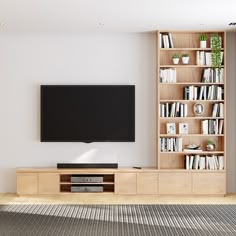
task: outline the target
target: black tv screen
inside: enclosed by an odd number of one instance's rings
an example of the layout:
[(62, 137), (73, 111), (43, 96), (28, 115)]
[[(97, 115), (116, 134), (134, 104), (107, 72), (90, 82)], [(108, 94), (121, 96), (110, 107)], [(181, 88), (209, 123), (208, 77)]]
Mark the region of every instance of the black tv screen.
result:
[(135, 142), (135, 86), (131, 85), (41, 85), (41, 141), (45, 142)]

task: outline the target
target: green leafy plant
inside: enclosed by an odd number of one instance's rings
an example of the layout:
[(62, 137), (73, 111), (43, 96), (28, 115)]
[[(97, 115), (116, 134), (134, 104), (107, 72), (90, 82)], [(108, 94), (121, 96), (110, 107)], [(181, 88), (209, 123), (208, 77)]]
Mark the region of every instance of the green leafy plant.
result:
[(173, 60), (175, 58), (180, 58), (180, 55), (177, 53), (173, 54), (173, 58), (172, 56)]
[(201, 35), (200, 36), (200, 41), (206, 41), (207, 39), (207, 35), (203, 34)]
[(215, 144), (212, 140), (208, 140), (207, 143), (209, 145), (215, 145)]
[(212, 51), (211, 55), (212, 63), (212, 67), (216, 69), (220, 69), (218, 71), (220, 74), (221, 65), (222, 61), (221, 50), (221, 36), (217, 34), (216, 34), (212, 36), (211, 37), (211, 49)]
[(189, 57), (189, 54), (183, 54), (182, 57)]

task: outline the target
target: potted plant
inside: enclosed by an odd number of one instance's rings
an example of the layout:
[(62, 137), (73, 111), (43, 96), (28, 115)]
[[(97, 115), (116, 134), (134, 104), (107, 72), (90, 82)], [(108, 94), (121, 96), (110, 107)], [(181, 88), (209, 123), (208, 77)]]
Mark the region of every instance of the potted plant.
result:
[(182, 57), (182, 63), (184, 64), (188, 64), (189, 62), (189, 54), (183, 54)]
[(212, 36), (211, 37), (211, 48), (212, 54), (211, 52), (212, 67), (216, 69), (218, 69), (218, 73), (220, 73), (220, 72), (222, 61), (221, 45), (222, 43), (221, 36), (217, 34), (216, 34)]
[(172, 58), (173, 60), (173, 64), (178, 64), (179, 62), (180, 55), (177, 53), (175, 53)]
[(207, 151), (213, 151), (214, 150), (216, 145), (215, 144), (212, 140), (208, 140), (207, 142), (206, 149), (207, 147)]
[(203, 34), (201, 35), (200, 36), (200, 48), (206, 48), (207, 46), (207, 35)]

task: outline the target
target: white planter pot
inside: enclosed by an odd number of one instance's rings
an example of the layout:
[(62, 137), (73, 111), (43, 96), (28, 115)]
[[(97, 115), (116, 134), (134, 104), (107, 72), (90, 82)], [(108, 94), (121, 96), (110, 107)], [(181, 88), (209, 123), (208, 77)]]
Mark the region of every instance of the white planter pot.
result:
[(189, 57), (182, 57), (182, 63), (184, 64), (188, 64), (189, 62)]
[(179, 58), (173, 58), (173, 64), (178, 64), (179, 62)]
[(205, 41), (200, 41), (200, 48), (206, 48), (207, 46), (207, 42)]

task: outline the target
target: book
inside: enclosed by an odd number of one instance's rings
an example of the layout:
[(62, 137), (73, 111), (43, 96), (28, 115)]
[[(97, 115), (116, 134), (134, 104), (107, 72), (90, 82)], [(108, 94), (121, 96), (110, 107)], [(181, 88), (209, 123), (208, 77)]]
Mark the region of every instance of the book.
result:
[(193, 166), (193, 169), (198, 169), (199, 165), (199, 161), (200, 157), (199, 155), (195, 155)]
[(170, 33), (168, 33), (169, 43), (170, 48), (174, 48), (173, 39), (172, 38), (172, 34)]
[(206, 158), (203, 156), (201, 156), (199, 162), (199, 169), (201, 170), (205, 169)]
[(202, 134), (208, 134), (208, 120), (202, 120), (201, 123), (201, 128)]
[(219, 170), (223, 170), (224, 168), (224, 156), (218, 156), (219, 166)]
[(162, 34), (160, 32), (159, 38), (159, 42), (160, 48), (163, 48), (163, 41)]
[(191, 155), (190, 158), (189, 169), (193, 169), (193, 167), (194, 155)]
[(220, 120), (219, 123), (219, 127), (218, 132), (219, 134), (223, 134), (223, 126), (224, 120)]
[(189, 155), (186, 155), (185, 158), (185, 167), (188, 171), (189, 167)]

